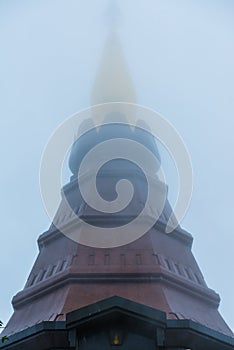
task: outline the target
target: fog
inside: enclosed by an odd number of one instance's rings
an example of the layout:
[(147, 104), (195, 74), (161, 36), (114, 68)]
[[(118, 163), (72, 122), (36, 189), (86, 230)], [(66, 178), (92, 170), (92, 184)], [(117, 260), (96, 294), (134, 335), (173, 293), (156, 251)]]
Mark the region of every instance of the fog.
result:
[[(221, 295), (220, 311), (230, 327), (234, 327), (234, 312), (233, 297), (234, 289), (233, 270), (234, 266), (233, 203), (233, 183), (234, 173), (233, 156), (234, 140), (233, 136), (234, 88), (234, 44), (234, 3), (229, 0), (143, 0), (121, 0), (116, 2), (119, 9), (118, 16), (111, 17), (110, 1), (98, 0), (74, 1), (49, 0), (34, 1), (0, 0), (0, 33), (1, 53), (0, 57), (1, 135), (1, 252), (0, 256), (1, 276), (0, 318), (6, 323), (12, 312), (11, 297), (22, 289), (38, 251), (36, 241), (40, 233), (46, 230), (50, 223), (47, 217), (41, 200), (38, 177), (41, 157), (47, 141), (54, 129), (70, 115), (90, 105), (94, 86), (105, 43), (114, 21), (129, 68), (137, 103), (155, 109), (171, 122), (184, 140), (191, 156), (194, 173), (194, 190), (191, 205), (181, 225), (194, 235), (193, 252), (209, 286)], [(169, 198), (173, 204), (177, 191), (176, 172), (165, 151), (160, 147), (169, 189)]]

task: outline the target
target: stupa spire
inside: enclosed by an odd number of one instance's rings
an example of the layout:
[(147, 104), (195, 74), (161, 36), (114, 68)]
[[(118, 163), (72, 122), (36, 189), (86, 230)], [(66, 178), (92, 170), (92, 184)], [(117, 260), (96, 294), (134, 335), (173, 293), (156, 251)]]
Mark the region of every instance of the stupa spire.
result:
[(136, 98), (134, 86), (129, 70), (129, 69), (119, 37), (117, 31), (117, 27), (120, 20), (120, 15), (119, 10), (115, 3), (112, 3), (108, 9), (108, 33), (101, 58), (91, 94), (91, 105), (113, 102), (125, 102), (136, 103)]

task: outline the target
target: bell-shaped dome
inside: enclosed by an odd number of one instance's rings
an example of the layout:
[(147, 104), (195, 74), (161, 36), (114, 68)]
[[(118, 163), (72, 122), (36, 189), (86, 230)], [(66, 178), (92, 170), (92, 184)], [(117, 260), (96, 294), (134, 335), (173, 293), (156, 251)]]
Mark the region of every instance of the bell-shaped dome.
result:
[[(146, 164), (147, 170), (151, 173), (157, 173), (160, 162), (160, 157), (154, 137), (147, 130), (147, 125), (143, 120), (139, 120), (134, 128), (131, 128), (127, 123), (127, 121), (124, 115), (118, 115), (118, 123), (113, 123), (110, 113), (104, 120), (104, 124), (98, 129), (95, 126), (91, 127), (94, 124), (90, 118), (83, 123), (88, 124), (91, 129), (79, 137), (73, 144), (69, 160), (69, 166), (74, 176), (77, 176), (81, 162), (87, 153), (97, 145), (107, 140), (122, 138), (134, 141), (141, 144), (153, 153), (157, 161), (153, 164)], [(130, 164), (121, 162), (117, 158), (112, 165), (112, 170), (116, 170), (124, 173), (126, 170), (130, 170)], [(85, 125), (81, 124), (79, 134), (81, 133)], [(92, 164), (90, 164), (90, 170), (92, 170)], [(106, 152), (108, 152), (107, 148)]]

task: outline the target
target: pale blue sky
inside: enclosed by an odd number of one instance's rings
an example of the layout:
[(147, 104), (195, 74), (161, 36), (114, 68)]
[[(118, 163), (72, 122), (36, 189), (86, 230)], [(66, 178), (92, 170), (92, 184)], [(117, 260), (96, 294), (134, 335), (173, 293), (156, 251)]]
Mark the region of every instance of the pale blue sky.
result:
[[(118, 0), (122, 15), (120, 34), (135, 85), (139, 103), (155, 109), (166, 117), (178, 130), (186, 143), (191, 155), (194, 171), (194, 192), (191, 206), (182, 224), (194, 237), (193, 251), (203, 272), (208, 285), (221, 295), (221, 313), (230, 326), (234, 329), (234, 282), (233, 277), (234, 263), (233, 186), (234, 170), (233, 159), (234, 139), (233, 135), (234, 123), (234, 2), (229, 0)], [(89, 105), (90, 93), (101, 54), (107, 27), (103, 17), (108, 0), (39, 0), (0, 0), (0, 40), (1, 50), (0, 61), (1, 163), (1, 248), (0, 262), (1, 270), (0, 318), (6, 322), (12, 312), (11, 297), (22, 288), (37, 254), (36, 238), (50, 225), (41, 201), (38, 178), (40, 158), (48, 138), (57, 125), (70, 115)], [(167, 175), (172, 202), (176, 192), (173, 168)]]

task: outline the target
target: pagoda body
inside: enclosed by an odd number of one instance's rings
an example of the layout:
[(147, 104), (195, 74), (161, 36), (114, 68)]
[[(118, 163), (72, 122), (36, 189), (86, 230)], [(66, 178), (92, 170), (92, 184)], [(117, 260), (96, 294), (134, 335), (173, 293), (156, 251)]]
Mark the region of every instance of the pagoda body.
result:
[[(84, 201), (80, 193), (75, 174), (83, 157), (93, 145), (97, 132), (95, 127), (73, 145), (70, 160), (70, 167), (74, 174), (68, 184), (63, 189), (61, 203), (51, 228), (39, 237), (39, 254), (30, 274), (24, 289), (13, 298), (13, 304), (15, 311), (5, 330), (9, 334), (14, 333), (43, 321), (65, 320), (67, 313), (85, 306), (115, 295), (164, 311), (169, 319), (189, 319), (228, 335), (232, 334), (217, 310), (220, 301), (219, 297), (213, 290), (209, 289), (191, 251), (193, 237), (179, 226), (170, 234), (165, 234), (165, 228), (171, 214), (171, 207), (167, 201), (159, 219), (149, 231), (140, 238), (129, 244), (113, 248), (94, 248), (77, 243), (67, 237), (58, 230), (56, 223), (60, 223), (60, 227), (70, 225), (72, 230), (72, 221), (64, 203), (68, 201), (73, 211), (86, 222), (106, 228), (121, 225), (138, 215), (145, 200), (147, 187), (146, 180), (138, 168), (130, 162), (119, 159), (109, 162), (99, 173), (97, 185), (103, 197), (113, 201), (115, 193), (115, 185), (122, 178), (127, 178), (134, 186), (134, 196), (129, 206), (120, 213), (104, 215), (88, 206)], [(132, 132), (128, 126), (119, 124), (105, 126), (103, 132), (99, 131), (98, 141), (120, 135), (140, 141), (159, 158), (156, 144), (153, 138), (137, 127)], [(160, 190), (160, 182), (155, 174), (155, 185)], [(156, 166), (152, 163), (152, 168), (156, 171)], [(157, 206), (157, 198), (155, 198), (155, 209)], [(86, 181), (88, 185), (89, 179), (88, 173)]]

